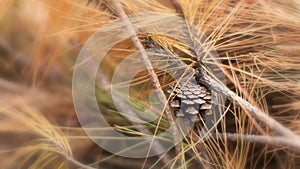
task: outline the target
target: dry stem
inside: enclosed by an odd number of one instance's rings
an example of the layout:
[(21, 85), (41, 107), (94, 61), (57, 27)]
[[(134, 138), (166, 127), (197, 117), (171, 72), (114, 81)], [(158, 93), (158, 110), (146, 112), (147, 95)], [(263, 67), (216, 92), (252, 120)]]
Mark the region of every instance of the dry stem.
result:
[[(158, 78), (149, 59), (143, 46), (139, 40), (137, 35), (133, 27), (131, 22), (125, 13), (121, 6), (120, 2), (117, 0), (111, 0), (112, 4), (115, 9), (117, 14), (121, 19), (121, 20), (126, 26), (127, 31), (128, 31), (131, 36), (131, 39), (135, 47), (140, 53), (139, 57), (144, 64), (144, 65), (148, 72), (149, 77), (153, 84), (153, 86), (161, 104), (164, 105), (166, 117), (171, 127), (173, 138), (175, 143), (179, 138), (178, 133), (172, 113), (168, 104), (166, 104), (167, 100), (165, 95), (161, 88)], [(180, 149), (180, 146), (178, 145), (174, 145), (177, 151), (178, 153)]]
[[(272, 136), (254, 135), (241, 134), (231, 133), (221, 133), (217, 135), (230, 140), (235, 141), (239, 140), (252, 142), (266, 144), (279, 145), (286, 146), (290, 148), (293, 148), (293, 150), (300, 151), (300, 142), (294, 139), (290, 139), (282, 136)], [(217, 137), (215, 134), (214, 137)]]
[[(224, 85), (213, 79), (209, 76), (205, 74), (203, 74), (203, 78), (206, 84), (208, 85), (214, 90), (221, 93), (226, 96), (230, 100), (235, 102), (249, 112), (253, 117), (259, 121), (260, 121), (269, 127), (274, 130), (279, 134), (288, 138), (298, 140), (299, 143), (300, 141), (300, 137), (291, 130), (285, 127), (267, 114), (252, 104), (229, 89)], [(206, 69), (202, 66), (203, 72)]]

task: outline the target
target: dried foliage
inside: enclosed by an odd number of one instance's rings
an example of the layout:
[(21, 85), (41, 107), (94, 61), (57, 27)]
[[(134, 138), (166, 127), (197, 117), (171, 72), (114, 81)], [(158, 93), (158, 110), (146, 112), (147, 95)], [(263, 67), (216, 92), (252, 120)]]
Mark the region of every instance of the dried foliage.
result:
[[(152, 0), (141, 1), (137, 0), (86, 0), (63, 0), (59, 1), (47, 0), (1, 0), (0, 5), (0, 95), (0, 157), (3, 168), (151, 168), (172, 168), (178, 165), (182, 168), (253, 168), (300, 168), (299, 159), (300, 141), (296, 135), (300, 133), (300, 15), (300, 2), (295, 0), (221, 0), (168, 0), (164, 1)], [(226, 86), (238, 97), (243, 99), (253, 106), (259, 108), (264, 115), (262, 120), (254, 116), (250, 109), (232, 99), (226, 101), (221, 122), (216, 126), (218, 130), (207, 140), (203, 141), (196, 132), (192, 132), (173, 150), (159, 156), (142, 159), (132, 159), (116, 156), (107, 152), (94, 144), (83, 131), (76, 117), (72, 101), (72, 73), (76, 59), (82, 46), (93, 33), (111, 21), (123, 15), (137, 14), (141, 12), (154, 12), (171, 14), (180, 17), (206, 35), (218, 53), (222, 62), (219, 66), (223, 68), (227, 82)], [(147, 128), (143, 128), (125, 119), (115, 110), (109, 93), (101, 85), (95, 86), (100, 94), (97, 99), (109, 122), (120, 132), (135, 135), (140, 135), (163, 131), (173, 120), (162, 116), (160, 121), (149, 124)], [(155, 77), (149, 78), (146, 70), (140, 73), (131, 81), (120, 85), (131, 85), (131, 102), (137, 108), (142, 109), (150, 105), (147, 99), (153, 87), (151, 82)], [(114, 70), (122, 60), (135, 50), (136, 45), (129, 39), (117, 44), (107, 55), (101, 67), (109, 80)], [(139, 39), (150, 38), (166, 50), (178, 54), (183, 61), (190, 63), (190, 58), (193, 54), (187, 44), (176, 41), (177, 37), (165, 37), (158, 34), (139, 35)], [(163, 89), (174, 80), (158, 70), (152, 70)], [(273, 123), (267, 124), (269, 119), (275, 119), (277, 124), (282, 124), (283, 130)], [(216, 64), (206, 56), (203, 60), (206, 64)], [(176, 25), (170, 25), (170, 29), (176, 29)], [(157, 63), (167, 61), (157, 59)], [(182, 69), (174, 66), (173, 70)]]

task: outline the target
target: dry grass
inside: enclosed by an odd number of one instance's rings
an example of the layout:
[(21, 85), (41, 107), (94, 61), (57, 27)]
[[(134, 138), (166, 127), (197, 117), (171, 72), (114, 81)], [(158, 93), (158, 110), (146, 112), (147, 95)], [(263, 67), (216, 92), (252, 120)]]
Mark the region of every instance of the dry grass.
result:
[[(231, 102), (226, 102), (222, 118), (217, 131), (212, 137), (204, 142), (194, 133), (179, 144), (176, 152), (172, 150), (166, 154), (145, 159), (129, 159), (112, 155), (98, 147), (87, 137), (80, 127), (72, 102), (72, 73), (76, 59), (82, 46), (94, 32), (112, 20), (118, 18), (118, 13), (113, 5), (107, 1), (103, 4), (78, 0), (45, 1), (33, 0), (1, 0), (0, 5), (0, 120), (0, 156), (3, 168), (96, 168), (100, 165), (104, 168), (152, 168), (168, 168), (180, 164), (182, 168), (197, 168), (201, 165), (205, 168), (299, 168), (299, 140), (282, 137), (259, 119), (255, 119), (246, 109)], [(226, 76), (227, 87), (276, 120), (299, 135), (300, 131), (300, 66), (300, 11), (300, 3), (295, 0), (282, 1), (278, 0), (243, 0), (207, 0), (197, 1), (193, 0), (163, 1), (151, 0), (141, 1), (121, 0), (122, 7), (127, 15), (147, 11), (174, 14), (184, 18), (188, 23), (192, 24), (206, 35), (218, 53)], [(120, 131), (140, 135), (144, 130), (118, 116), (108, 94), (104, 94), (97, 100), (104, 105), (103, 109), (111, 123)], [(114, 68), (133, 50), (133, 44), (127, 41), (117, 45), (106, 57), (105, 73), (111, 74)], [(146, 73), (141, 73), (134, 81), (123, 84), (138, 86), (140, 90), (133, 90), (132, 100), (144, 100), (152, 85)], [(186, 45), (172, 39), (154, 34), (150, 36), (167, 49), (176, 48), (177, 52), (183, 55), (191, 54)], [(168, 126), (168, 120), (163, 118), (160, 124), (149, 124), (147, 131), (162, 130)], [(161, 83), (167, 83), (163, 73), (158, 71), (157, 74)], [(147, 107), (149, 102), (136, 103), (135, 107)], [(205, 63), (214, 64), (207, 56)], [(177, 27), (171, 24), (169, 29)]]

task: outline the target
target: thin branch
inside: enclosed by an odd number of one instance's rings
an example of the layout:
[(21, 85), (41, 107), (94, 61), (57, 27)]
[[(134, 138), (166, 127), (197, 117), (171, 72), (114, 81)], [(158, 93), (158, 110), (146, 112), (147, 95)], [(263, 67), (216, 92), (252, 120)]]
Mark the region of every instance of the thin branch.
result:
[[(134, 29), (131, 22), (125, 13), (119, 1), (117, 0), (111, 0), (111, 2), (116, 11), (117, 15), (121, 18), (121, 20), (125, 25), (126, 28), (128, 32), (131, 36), (131, 39), (136, 49), (140, 52), (139, 56), (144, 65), (148, 72), (149, 77), (153, 84), (153, 86), (158, 97), (161, 105), (166, 105), (164, 106), (165, 110), (165, 114), (170, 126), (174, 126), (171, 129), (172, 134), (175, 142), (179, 139), (178, 133), (178, 129), (176, 127), (174, 119), (172, 115), (172, 112), (168, 104), (166, 104), (167, 100), (165, 95), (161, 88), (158, 78), (148, 57), (146, 52), (137, 35), (137, 34)], [(177, 151), (179, 152), (180, 148), (180, 146), (178, 145), (174, 145)]]
[(224, 85), (212, 78), (208, 75), (203, 72), (206, 72), (204, 65), (200, 65), (202, 66), (203, 81), (214, 90), (221, 93), (226, 96), (226, 97), (232, 101), (237, 103), (240, 106), (249, 112), (254, 118), (263, 123), (269, 127), (274, 130), (279, 134), (288, 138), (297, 140), (300, 144), (300, 137), (291, 130), (285, 127), (267, 114), (243, 98), (239, 96)]
[(226, 138), (230, 140), (235, 141), (239, 140), (265, 144), (278, 145), (285, 146), (291, 148), (296, 151), (300, 151), (300, 144), (299, 140), (291, 139), (286, 137), (280, 136), (272, 136), (254, 135), (239, 134), (231, 133), (219, 133), (217, 134), (213, 134), (214, 137), (218, 137), (221, 136), (222, 138)]

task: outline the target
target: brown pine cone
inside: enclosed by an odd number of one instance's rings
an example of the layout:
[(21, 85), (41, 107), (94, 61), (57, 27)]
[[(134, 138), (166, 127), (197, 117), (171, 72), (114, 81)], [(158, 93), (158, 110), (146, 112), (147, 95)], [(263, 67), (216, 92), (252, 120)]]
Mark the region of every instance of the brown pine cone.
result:
[(199, 84), (194, 84), (189, 82), (185, 82), (181, 81), (177, 85), (175, 84), (169, 87), (168, 86), (167, 92), (170, 96), (171, 94), (171, 99), (169, 103), (171, 107), (175, 109), (175, 115), (178, 117), (183, 117), (189, 119), (193, 122), (200, 122), (202, 117), (205, 122), (205, 118), (208, 112), (211, 108), (212, 107), (211, 102), (211, 94), (209, 90), (204, 86)]

